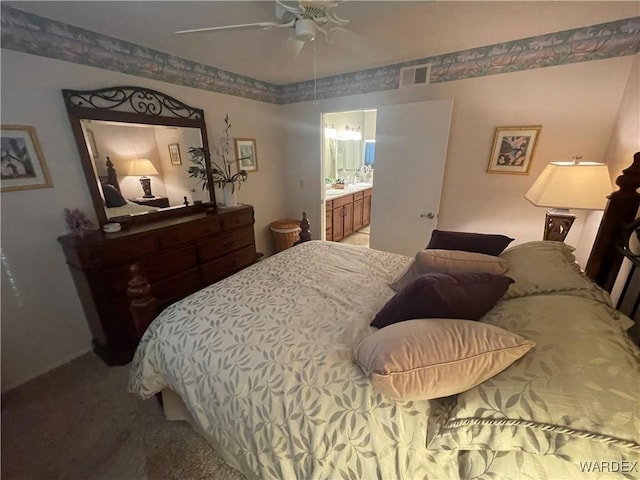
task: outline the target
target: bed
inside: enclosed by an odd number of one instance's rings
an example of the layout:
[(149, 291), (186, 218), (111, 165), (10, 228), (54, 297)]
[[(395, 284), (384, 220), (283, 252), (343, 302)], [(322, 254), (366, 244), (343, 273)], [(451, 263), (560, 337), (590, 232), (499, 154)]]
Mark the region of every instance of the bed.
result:
[(121, 192), (117, 172), (112, 161), (107, 157), (105, 164), (106, 168), (106, 175), (99, 175), (99, 190), (102, 197), (106, 213), (108, 219), (117, 219), (120, 217), (126, 217), (154, 212), (161, 209), (151, 206), (138, 204), (124, 198)]
[[(499, 256), (507, 269), (505, 275), (514, 280), (495, 305), (476, 322), (513, 332), (535, 343), (535, 347), (498, 374), (458, 394), (427, 400), (393, 400), (378, 391), (353, 357), (356, 347), (374, 334), (370, 322), (396, 293), (388, 286), (413, 264), (410, 257), (329, 242), (307, 241), (253, 265), (168, 307), (145, 330), (132, 365), (129, 390), (145, 398), (164, 391), (185, 406), (187, 419), (231, 465), (250, 478), (548, 478), (609, 477), (637, 478), (640, 453), (640, 395), (639, 350), (626, 332), (634, 322), (613, 308), (609, 294), (590, 279), (612, 288), (625, 248), (618, 238), (624, 223), (632, 220), (638, 208), (640, 153), (618, 183), (623, 188), (611, 196), (587, 269), (588, 277), (575, 263), (570, 248), (559, 242), (533, 242), (505, 249)], [(132, 279), (132, 312), (138, 317), (153, 315), (153, 300), (143, 279)], [(303, 222), (301, 238), (308, 239), (308, 225)]]

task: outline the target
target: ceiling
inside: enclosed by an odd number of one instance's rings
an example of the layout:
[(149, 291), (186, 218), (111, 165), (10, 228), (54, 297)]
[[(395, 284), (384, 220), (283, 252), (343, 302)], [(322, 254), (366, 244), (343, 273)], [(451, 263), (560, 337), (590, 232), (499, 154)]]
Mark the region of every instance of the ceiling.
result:
[(315, 67), (317, 78), (428, 57), (439, 54), (631, 17), (640, 15), (640, 1), (503, 1), (345, 1), (334, 10), (340, 17), (351, 20), (346, 27), (349, 32), (336, 34), (332, 44), (328, 44), (321, 35), (305, 46), (298, 56), (293, 55), (292, 42), (287, 42), (292, 29), (225, 31), (179, 36), (172, 33), (177, 30), (234, 24), (276, 20), (274, 1), (83, 1), (79, 2), (53, 1), (4, 1), (15, 8), (131, 42), (204, 64), (213, 66), (275, 84), (283, 84), (313, 79)]

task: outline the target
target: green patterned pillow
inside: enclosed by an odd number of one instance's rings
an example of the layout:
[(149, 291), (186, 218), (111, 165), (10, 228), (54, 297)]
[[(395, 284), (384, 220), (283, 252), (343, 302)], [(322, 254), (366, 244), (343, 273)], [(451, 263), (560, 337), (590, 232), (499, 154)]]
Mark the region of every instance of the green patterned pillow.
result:
[(572, 463), (578, 476), (580, 461), (635, 461), (640, 454), (640, 391), (639, 350), (611, 319), (611, 309), (598, 301), (573, 296), (557, 295), (542, 295), (514, 299), (502, 302), (483, 317), (483, 321), (507, 329), (534, 341), (538, 345), (510, 368), (472, 389), (459, 395), (456, 403), (440, 431), (429, 439), (428, 448), (439, 450), (475, 450), (512, 451), (543, 455), (553, 455)]
[(516, 282), (510, 286), (503, 298), (507, 299), (530, 295), (555, 294), (580, 296), (593, 299), (612, 307), (611, 301), (608, 293), (603, 290), (582, 272), (572, 252), (576, 249), (561, 242), (551, 241), (535, 241), (518, 245), (508, 249), (499, 256), (508, 263), (506, 274)]

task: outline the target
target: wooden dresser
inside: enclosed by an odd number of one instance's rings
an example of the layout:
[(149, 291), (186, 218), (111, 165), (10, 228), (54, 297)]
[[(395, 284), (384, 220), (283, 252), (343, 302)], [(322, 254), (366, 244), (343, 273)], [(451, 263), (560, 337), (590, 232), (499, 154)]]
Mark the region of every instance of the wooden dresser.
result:
[(68, 235), (59, 237), (93, 336), (94, 351), (109, 365), (120, 365), (128, 363), (132, 359), (138, 340), (129, 308), (129, 301), (126, 291), (130, 277), (129, 266), (134, 263), (139, 265), (142, 273), (150, 282), (160, 309), (255, 262), (257, 257), (254, 234), (254, 214), (252, 206), (243, 206), (217, 213), (200, 213), (131, 227), (127, 230), (112, 234), (95, 233), (81, 237)]

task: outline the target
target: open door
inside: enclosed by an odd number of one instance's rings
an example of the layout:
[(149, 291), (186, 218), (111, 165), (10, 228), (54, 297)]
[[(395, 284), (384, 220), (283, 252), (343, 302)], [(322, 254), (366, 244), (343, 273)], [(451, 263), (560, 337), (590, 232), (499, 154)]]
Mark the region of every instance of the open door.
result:
[(453, 98), (433, 101), (403, 104), (380, 107), (377, 114), (375, 186), (372, 201), (370, 247), (375, 249), (402, 254), (412, 257), (429, 242), (432, 230), (436, 227), (441, 194), (453, 103)]

